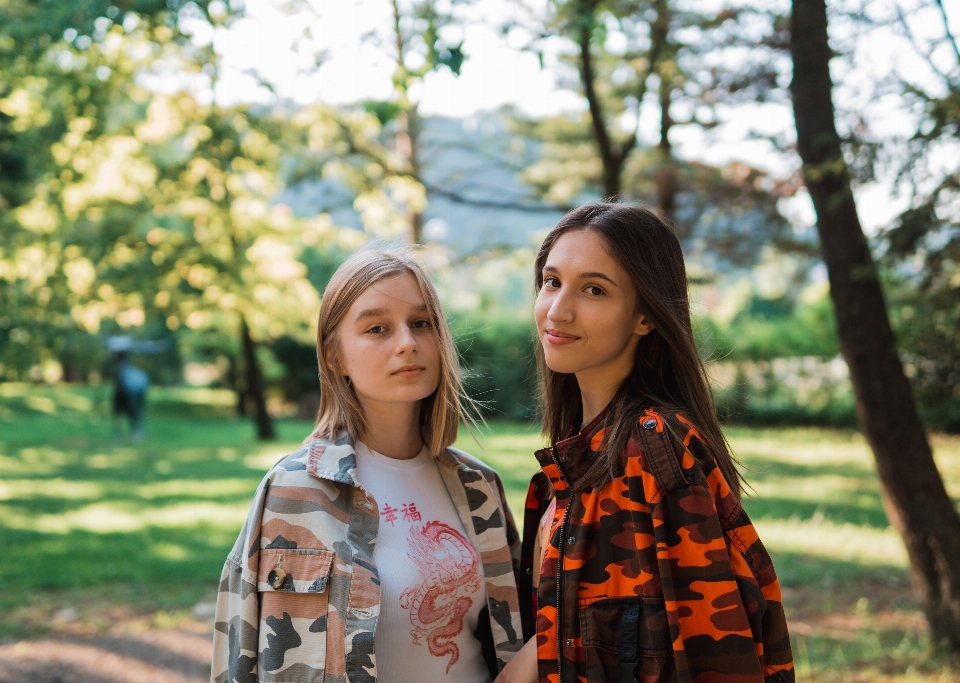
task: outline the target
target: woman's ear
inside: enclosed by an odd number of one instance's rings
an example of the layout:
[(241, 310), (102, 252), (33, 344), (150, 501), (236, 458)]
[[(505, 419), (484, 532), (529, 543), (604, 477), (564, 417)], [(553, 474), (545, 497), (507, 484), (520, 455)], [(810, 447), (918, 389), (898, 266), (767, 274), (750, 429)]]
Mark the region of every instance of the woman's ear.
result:
[(634, 333), (640, 336), (643, 336), (650, 333), (655, 328), (654, 324), (647, 319), (645, 315), (638, 313), (634, 330)]
[(339, 365), (336, 361), (335, 354), (331, 353), (326, 355), (324, 359), (324, 363), (327, 368), (330, 372), (335, 374), (339, 373), (342, 374)]

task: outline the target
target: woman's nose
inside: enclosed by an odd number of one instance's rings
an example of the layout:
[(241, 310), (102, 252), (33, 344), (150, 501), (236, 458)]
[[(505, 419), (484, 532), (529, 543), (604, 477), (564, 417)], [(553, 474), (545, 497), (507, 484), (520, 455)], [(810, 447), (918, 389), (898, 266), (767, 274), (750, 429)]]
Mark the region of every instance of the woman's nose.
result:
[(569, 297), (563, 290), (559, 290), (555, 295), (547, 311), (547, 319), (559, 322), (570, 322), (573, 318), (573, 311)]
[(401, 353), (417, 349), (416, 348), (416, 339), (411, 329), (407, 325), (403, 325), (398, 329), (397, 348), (397, 353)]

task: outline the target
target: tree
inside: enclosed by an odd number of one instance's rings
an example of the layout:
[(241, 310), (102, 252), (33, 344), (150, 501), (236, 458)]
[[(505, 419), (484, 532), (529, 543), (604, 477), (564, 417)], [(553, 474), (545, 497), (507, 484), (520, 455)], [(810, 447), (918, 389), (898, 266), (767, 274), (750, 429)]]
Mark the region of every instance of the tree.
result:
[(897, 351), (876, 266), (860, 224), (839, 137), (836, 130), (829, 63), (833, 54), (828, 42), (826, 0), (792, 0), (791, 47), (794, 69), (791, 91), (804, 178), (816, 209), (822, 253), (828, 272), (842, 353), (849, 367), (860, 423), (876, 459), (888, 515), (904, 540), (910, 559), (913, 581), (923, 603), (934, 645), (945, 642), (952, 651), (960, 653), (960, 518), (940, 478)]
[[(0, 258), (0, 296), (12, 315), (3, 319), (19, 346), (41, 355), (56, 351), (59, 337), (77, 332), (97, 333), (103, 320), (133, 330), (154, 319), (174, 331), (182, 325), (197, 329), (213, 326), (234, 333), (245, 372), (244, 391), (252, 400), (260, 438), (273, 438), (274, 429), (266, 407), (264, 382), (258, 359), (257, 342), (287, 334), (307, 338), (319, 300), (297, 255), (336, 233), (326, 216), (300, 221), (286, 207), (270, 205), (281, 184), (282, 138), (300, 133), (282, 108), (274, 115), (201, 103), (184, 92), (166, 95), (151, 92), (136, 83), (160, 59), (189, 73), (210, 74), (213, 55), (177, 38), (176, 17), (164, 9), (155, 23), (128, 13), (119, 23), (100, 17), (93, 21), (97, 31), (84, 42), (68, 30), (66, 38), (51, 37), (33, 72), (28, 65), (0, 103), (7, 129), (5, 161), (18, 149), (29, 164), (2, 166), (1, 185), (12, 211), (4, 213), (4, 243)], [(305, 121), (313, 147), (333, 144), (343, 130), (321, 111), (312, 111)]]
[[(270, 204), (280, 185), (278, 170), (283, 154), (277, 141), (289, 127), (288, 120), (238, 107), (228, 108), (200, 103), (185, 93), (152, 96), (145, 117), (130, 122), (125, 133), (93, 140), (85, 152), (82, 144), (62, 156), (63, 165), (74, 165), (84, 152), (92, 157), (64, 191), (74, 199), (66, 204), (77, 215), (96, 217), (86, 229), (95, 237), (77, 260), (108, 284), (88, 293), (71, 309), (77, 322), (95, 331), (102, 317), (114, 317), (123, 324), (141, 324), (149, 316), (161, 316), (172, 331), (183, 325), (196, 330), (212, 327), (233, 332), (244, 373), (239, 392), (251, 401), (260, 439), (271, 439), (276, 435), (266, 405), (266, 388), (256, 349), (258, 342), (288, 335), (309, 339), (312, 317), (319, 306), (319, 299), (298, 256), (303, 249), (322, 240), (333, 227), (325, 216), (306, 221), (295, 218), (286, 206)], [(92, 190), (122, 162), (129, 168), (140, 169), (105, 196)], [(128, 158), (116, 160), (103, 151), (119, 147), (131, 150)]]
[[(525, 23), (518, 22), (504, 27), (504, 32), (520, 28), (530, 36), (528, 48), (543, 60), (544, 41), (561, 37), (571, 41), (565, 61), (570, 67), (569, 79), (586, 99), (588, 110), (587, 118), (572, 125), (581, 135), (588, 130), (600, 162), (594, 173), (604, 196), (612, 198), (621, 197), (624, 166), (639, 142), (638, 131), (640, 115), (652, 76), (658, 73), (668, 59), (668, 38), (670, 18), (666, 0), (631, 2), (605, 2), (601, 0), (555, 0), (545, 8), (546, 16), (533, 18)], [(614, 32), (627, 46), (618, 53), (609, 49), (607, 41)], [(621, 132), (616, 122), (625, 116), (632, 115), (636, 123), (631, 131)], [(673, 82), (665, 80), (661, 89), (668, 99)], [(548, 125), (563, 138), (573, 132), (569, 127), (564, 131)], [(669, 130), (668, 126), (660, 135), (666, 142)]]
[[(111, 113), (135, 111), (144, 104), (135, 76), (168, 51), (190, 51), (178, 21), (182, 12), (195, 12), (214, 24), (228, 21), (232, 13), (220, 3), (178, 1), (56, 2), (0, 4), (0, 268), (0, 361), (8, 378), (22, 376), (23, 371), (71, 354), (77, 346), (90, 346), (70, 316), (71, 300), (93, 284), (89, 264), (75, 262), (79, 243), (86, 241), (86, 232), (71, 223), (64, 223), (50, 200), (59, 196), (78, 170), (58, 164), (57, 155), (109, 132), (117, 118)], [(110, 150), (115, 157), (126, 154), (120, 146)]]
[(378, 113), (383, 123), (393, 119), (395, 147), (400, 162), (392, 170), (409, 178), (407, 190), (399, 195), (406, 205), (410, 242), (422, 243), (423, 215), (427, 202), (423, 181), (421, 150), (422, 127), (418, 102), (413, 95), (414, 87), (429, 73), (445, 67), (458, 76), (464, 59), (462, 40), (455, 42), (444, 36), (445, 31), (455, 25), (454, 8), (464, 0), (453, 0), (445, 3), (434, 0), (416, 0), (407, 6), (402, 6), (401, 0), (391, 0), (393, 17), (392, 32), (392, 48), (396, 68), (393, 78), (396, 99), (386, 103), (369, 103), (370, 108)]
[[(900, 148), (902, 161), (896, 170), (901, 187), (906, 186), (911, 204), (884, 233), (885, 259), (891, 273), (898, 336), (923, 419), (933, 428), (960, 432), (960, 215), (952, 207), (960, 190), (960, 166), (956, 152), (960, 143), (960, 47), (950, 29), (944, 4), (934, 1), (921, 4), (910, 17), (898, 12), (893, 23), (926, 63), (927, 79), (918, 78), (918, 73), (898, 74), (894, 85), (903, 95), (908, 108), (918, 113), (916, 132)], [(923, 22), (929, 26), (941, 23), (943, 30), (922, 45), (911, 25)], [(945, 164), (937, 159), (952, 160)]]
[[(723, 69), (704, 60), (705, 52), (721, 50), (727, 37), (723, 30), (738, 17), (738, 12), (727, 9), (710, 14), (667, 0), (555, 0), (548, 4), (546, 16), (504, 28), (523, 28), (531, 38), (528, 47), (543, 57), (546, 40), (566, 39), (570, 44), (562, 59), (569, 67), (567, 82), (582, 93), (588, 107), (584, 119), (567, 128), (560, 137), (569, 137), (573, 130), (588, 131), (600, 162), (595, 179), (605, 197), (638, 198), (638, 181), (649, 174), (654, 185), (652, 199), (667, 218), (674, 220), (677, 195), (683, 180), (669, 135), (677, 125), (696, 125), (710, 128), (718, 123), (712, 107)], [(659, 116), (658, 141), (653, 149), (643, 151), (639, 131), (642, 110), (654, 106)], [(638, 161), (631, 170), (631, 157)]]
[[(746, 28), (758, 12), (720, 8), (707, 14), (694, 5), (656, 0), (555, 0), (547, 5), (549, 13), (504, 28), (527, 33), (529, 49), (542, 54), (548, 40), (567, 44), (560, 58), (564, 83), (583, 94), (587, 110), (581, 115), (563, 115), (540, 120), (516, 120), (516, 129), (521, 135), (542, 141), (542, 158), (523, 172), (522, 177), (542, 197), (560, 206), (584, 201), (599, 194), (652, 203), (672, 222), (690, 257), (708, 272), (755, 263), (764, 245), (812, 256), (811, 239), (797, 233), (777, 208), (779, 199), (793, 195), (799, 187), (794, 178), (776, 179), (765, 171), (737, 161), (722, 168), (676, 158), (670, 136), (677, 125), (711, 128), (719, 123), (715, 105), (765, 97), (777, 86), (772, 66), (762, 60), (733, 68), (726, 52), (757, 42)], [(639, 126), (642, 112), (656, 112), (659, 122), (656, 144), (647, 145), (641, 140)]]

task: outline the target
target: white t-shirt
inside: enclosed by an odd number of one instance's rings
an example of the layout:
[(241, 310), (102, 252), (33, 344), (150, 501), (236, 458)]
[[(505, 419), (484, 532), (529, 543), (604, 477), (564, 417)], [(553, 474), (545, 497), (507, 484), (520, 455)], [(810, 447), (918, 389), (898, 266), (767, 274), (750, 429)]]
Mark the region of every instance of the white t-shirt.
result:
[(474, 637), (479, 615), (486, 603), (484, 576), (478, 552), (473, 546), (444, 484), (436, 462), (425, 448), (413, 459), (401, 460), (386, 457), (357, 442), (357, 480), (377, 501), (379, 512), (379, 528), (374, 553), (381, 583), (381, 609), (375, 637), (378, 683), (490, 683), (490, 674), (481, 653), (481, 642)]

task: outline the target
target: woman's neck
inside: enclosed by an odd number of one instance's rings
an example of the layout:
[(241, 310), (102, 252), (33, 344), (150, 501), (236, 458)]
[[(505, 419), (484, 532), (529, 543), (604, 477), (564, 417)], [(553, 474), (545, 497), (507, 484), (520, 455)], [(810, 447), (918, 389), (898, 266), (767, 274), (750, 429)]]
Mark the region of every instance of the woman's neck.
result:
[(361, 439), (366, 446), (376, 452), (391, 458), (403, 460), (415, 457), (423, 448), (423, 441), (420, 429), (420, 401), (409, 403), (389, 403), (359, 399), (363, 409), (366, 423), (366, 430)]
[(580, 390), (582, 405), (582, 419), (585, 425), (591, 423), (609, 404), (614, 397), (629, 373), (629, 366), (625, 372), (610, 372), (608, 368), (603, 368), (601, 372), (591, 371), (581, 372), (576, 375)]

